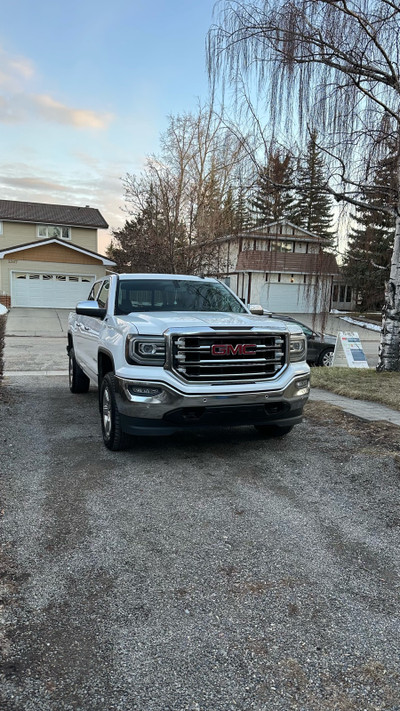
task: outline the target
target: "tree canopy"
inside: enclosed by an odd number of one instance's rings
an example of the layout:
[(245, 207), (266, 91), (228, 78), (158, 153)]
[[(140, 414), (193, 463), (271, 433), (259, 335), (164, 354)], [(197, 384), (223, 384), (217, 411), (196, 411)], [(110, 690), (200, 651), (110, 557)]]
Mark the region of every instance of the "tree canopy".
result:
[[(325, 189), (339, 201), (345, 200), (359, 207), (365, 206), (365, 195), (372, 167), (390, 140), (396, 147), (396, 175), (398, 180), (400, 169), (399, 153), (400, 139), (400, 46), (398, 40), (400, 32), (400, 5), (392, 0), (254, 0), (248, 3), (231, 1), (220, 4), (219, 23), (210, 30), (208, 46), (209, 68), (213, 80), (219, 77), (238, 86), (257, 82), (258, 93), (263, 96), (263, 107), (273, 131), (279, 126), (293, 140), (294, 134), (305, 137), (310, 125), (318, 131), (323, 149), (330, 162), (330, 179)], [(396, 229), (383, 315), (379, 370), (400, 370), (400, 206), (398, 202), (395, 206), (369, 204), (369, 208), (396, 216)]]

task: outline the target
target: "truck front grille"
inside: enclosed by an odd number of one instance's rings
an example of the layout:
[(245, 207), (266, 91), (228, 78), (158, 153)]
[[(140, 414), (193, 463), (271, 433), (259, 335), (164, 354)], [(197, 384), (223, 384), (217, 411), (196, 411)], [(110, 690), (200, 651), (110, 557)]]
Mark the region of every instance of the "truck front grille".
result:
[(172, 339), (172, 369), (181, 377), (190, 382), (251, 381), (269, 379), (274, 377), (285, 365), (286, 342), (285, 335), (245, 331), (247, 332), (224, 332), (217, 334), (174, 335)]

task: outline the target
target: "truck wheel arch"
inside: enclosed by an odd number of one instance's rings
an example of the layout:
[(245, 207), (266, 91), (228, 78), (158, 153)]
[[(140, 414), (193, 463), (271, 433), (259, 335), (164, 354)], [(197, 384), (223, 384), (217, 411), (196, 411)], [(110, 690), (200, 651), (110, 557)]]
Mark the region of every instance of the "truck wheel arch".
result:
[(99, 349), (98, 356), (98, 383), (99, 391), (100, 393), (101, 384), (103, 379), (106, 374), (111, 372), (114, 373), (115, 371), (114, 359), (111, 353), (105, 349)]

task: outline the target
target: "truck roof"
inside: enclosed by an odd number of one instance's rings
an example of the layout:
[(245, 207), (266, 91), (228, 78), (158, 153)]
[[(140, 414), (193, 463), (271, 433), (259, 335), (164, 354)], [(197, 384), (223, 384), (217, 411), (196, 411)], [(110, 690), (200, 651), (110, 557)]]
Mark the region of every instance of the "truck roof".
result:
[(203, 282), (205, 281), (210, 282), (216, 282), (217, 280), (211, 277), (202, 277), (191, 275), (175, 274), (153, 273), (123, 273), (118, 275), (119, 279), (125, 280), (134, 278), (144, 280), (160, 279), (169, 280), (187, 280)]

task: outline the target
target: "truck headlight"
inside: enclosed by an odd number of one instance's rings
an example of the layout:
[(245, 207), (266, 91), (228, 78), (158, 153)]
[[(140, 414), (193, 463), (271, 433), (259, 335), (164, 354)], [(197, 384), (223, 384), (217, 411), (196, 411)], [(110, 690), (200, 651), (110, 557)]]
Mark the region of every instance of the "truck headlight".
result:
[(306, 360), (306, 355), (307, 351), (306, 340), (304, 335), (298, 335), (290, 334), (290, 362), (296, 362)]
[(128, 335), (126, 342), (126, 359), (130, 364), (149, 365), (156, 365), (160, 366), (164, 365), (166, 356), (165, 339), (161, 336), (146, 336)]

